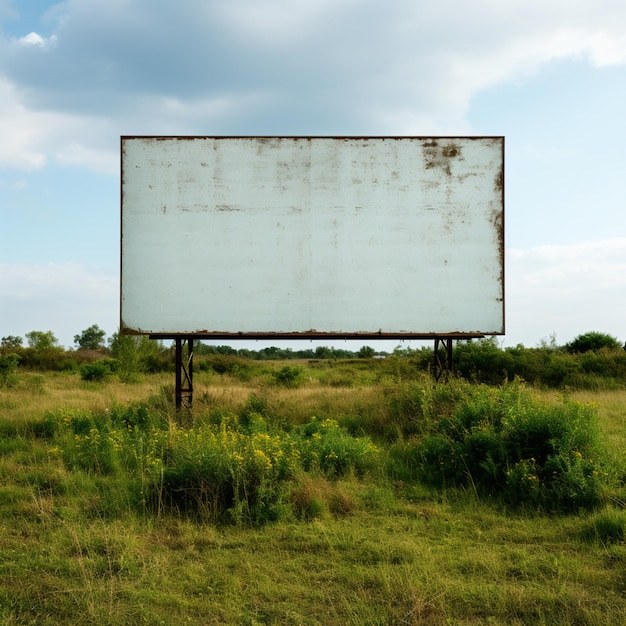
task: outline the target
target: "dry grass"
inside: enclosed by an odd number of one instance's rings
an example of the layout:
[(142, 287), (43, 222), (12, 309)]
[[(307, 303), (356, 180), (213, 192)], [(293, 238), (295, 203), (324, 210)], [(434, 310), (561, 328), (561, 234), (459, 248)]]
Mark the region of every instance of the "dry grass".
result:
[[(256, 528), (211, 526), (175, 516), (153, 517), (105, 510), (102, 488), (116, 489), (103, 478), (70, 472), (47, 453), (48, 441), (24, 437), (15, 442), (6, 438), (0, 469), (0, 624), (90, 623), (96, 625), (162, 623), (235, 624), (408, 624), (437, 626), (447, 624), (585, 625), (600, 626), (626, 623), (625, 577), (626, 545), (620, 540), (608, 546), (581, 539), (581, 530), (593, 514), (550, 517), (537, 512), (524, 515), (504, 511), (459, 492), (433, 493), (374, 481), (331, 482), (316, 476), (302, 477), (293, 495), (305, 521), (294, 520)], [(313, 377), (302, 388), (288, 389), (253, 378), (244, 382), (234, 376), (198, 373), (194, 411), (241, 411), (252, 399), (287, 421), (301, 421), (312, 417), (358, 416), (381, 409), (385, 401), (382, 385), (330, 386)], [(38, 420), (49, 411), (67, 407), (100, 410), (114, 403), (124, 404), (173, 393), (173, 374), (151, 375), (127, 385), (112, 379), (104, 383), (83, 383), (77, 373), (39, 374), (24, 372), (16, 388), (0, 389), (0, 417), (5, 421)], [(603, 438), (616, 459), (622, 455), (626, 430), (626, 393), (622, 392), (571, 392), (572, 400), (597, 404)], [(536, 392), (547, 399), (553, 393)]]
[(78, 373), (51, 373), (41, 374), (26, 372), (20, 375), (19, 383), (16, 387), (0, 388), (0, 409), (5, 419), (31, 421), (40, 419), (49, 411), (60, 407), (80, 409), (102, 410), (117, 402), (124, 404), (146, 399), (153, 395), (162, 393), (163, 387), (173, 385), (172, 375), (163, 374), (143, 377), (130, 384), (121, 383), (116, 379), (103, 383), (82, 382)]

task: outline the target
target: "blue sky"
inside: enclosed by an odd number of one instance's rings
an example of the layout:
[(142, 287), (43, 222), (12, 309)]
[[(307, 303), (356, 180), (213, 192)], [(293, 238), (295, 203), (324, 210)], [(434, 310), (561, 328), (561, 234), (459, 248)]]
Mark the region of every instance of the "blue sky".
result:
[(431, 1), (413, 0), (69, 0), (61, 3), (31, 0), (0, 0), (0, 335), (23, 335), (32, 330), (52, 330), (64, 346), (73, 346), (73, 336), (95, 322), (110, 335), (119, 324), (119, 136), (124, 134), (421, 135), (502, 135), (506, 136), (506, 345), (534, 345), (554, 335), (559, 345), (586, 331), (599, 330), (626, 342), (626, 157), (626, 4), (619, 0)]

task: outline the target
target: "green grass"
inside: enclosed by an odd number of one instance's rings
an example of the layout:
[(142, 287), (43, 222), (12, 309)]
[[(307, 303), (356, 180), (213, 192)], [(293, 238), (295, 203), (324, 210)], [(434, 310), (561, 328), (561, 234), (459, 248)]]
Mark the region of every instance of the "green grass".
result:
[[(602, 503), (596, 508), (552, 515), (537, 507), (514, 507), (493, 495), (477, 493), (471, 484), (428, 486), (408, 471), (401, 477), (394, 453), (398, 445), (418, 441), (459, 401), (454, 387), (436, 389), (385, 371), (378, 362), (367, 368), (363, 361), (335, 364), (337, 374), (324, 378), (318, 364), (299, 363), (304, 382), (294, 388), (276, 383), (272, 372), (281, 371), (282, 364), (255, 366), (254, 375), (199, 373), (194, 412), (179, 420), (171, 411), (167, 375), (146, 376), (127, 386), (113, 380), (88, 384), (77, 374), (21, 375), (17, 385), (0, 390), (0, 624), (408, 624), (605, 625), (626, 623), (626, 514), (623, 503), (626, 391), (572, 393), (569, 400), (595, 405), (599, 435), (610, 469)], [(61, 453), (70, 436), (88, 434), (95, 423), (103, 434), (113, 428), (105, 417), (117, 406), (121, 414), (140, 400), (149, 410), (150, 429), (165, 425), (174, 443), (195, 432), (196, 443), (215, 440), (227, 422), (249, 430), (250, 444), (264, 442), (267, 459), (285, 442), (315, 442), (317, 454), (358, 452), (348, 435), (372, 438), (380, 454), (378, 465), (329, 471), (322, 466), (297, 467), (281, 486), (285, 507), (274, 522), (252, 523), (240, 518), (229, 521), (142, 506), (136, 487), (145, 479), (140, 460), (130, 429), (121, 455), (108, 448), (99, 451), (113, 464), (106, 469)], [(534, 399), (559, 407), (562, 401), (553, 394), (529, 390)], [(58, 417), (89, 416), (92, 421), (65, 422), (62, 430)], [(186, 463), (195, 458), (195, 446), (179, 448)], [(246, 439), (228, 435), (229, 446)], [(243, 456), (245, 447), (227, 450)]]

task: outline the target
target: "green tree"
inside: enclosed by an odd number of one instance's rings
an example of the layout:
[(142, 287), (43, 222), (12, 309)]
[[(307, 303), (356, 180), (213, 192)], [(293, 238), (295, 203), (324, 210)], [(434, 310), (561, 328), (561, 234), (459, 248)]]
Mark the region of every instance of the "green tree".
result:
[(49, 330), (50, 331), (32, 331), (25, 334), (28, 345), (36, 350), (45, 350), (51, 348), (57, 347), (58, 341), (53, 332)]
[(322, 359), (329, 359), (333, 357), (333, 353), (331, 349), (327, 346), (317, 346), (315, 350), (315, 358)]
[(97, 350), (104, 347), (104, 338), (106, 334), (96, 323), (81, 332), (81, 334), (74, 336), (74, 342), (79, 350)]
[(376, 352), (374, 348), (370, 346), (364, 345), (359, 350), (357, 354), (359, 358), (372, 358), (375, 356)]
[(161, 342), (155, 341), (146, 336), (140, 335), (126, 335), (116, 332), (110, 337), (108, 341), (113, 357), (119, 361), (118, 375), (123, 382), (130, 382), (136, 374), (151, 369), (154, 371), (154, 362), (163, 352), (163, 348)]
[(620, 342), (614, 337), (608, 334), (594, 331), (578, 335), (573, 341), (566, 344), (566, 350), (570, 353), (582, 353), (590, 351), (596, 351), (604, 348), (614, 350), (622, 348)]
[(18, 348), (22, 347), (23, 342), (22, 337), (10, 335), (3, 337), (1, 339), (0, 347), (5, 348)]

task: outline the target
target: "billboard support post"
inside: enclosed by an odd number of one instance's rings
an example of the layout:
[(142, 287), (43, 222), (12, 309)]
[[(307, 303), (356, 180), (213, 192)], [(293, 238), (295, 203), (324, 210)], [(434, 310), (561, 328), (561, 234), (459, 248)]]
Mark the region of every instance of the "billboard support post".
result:
[(443, 377), (447, 380), (448, 376), (452, 374), (453, 368), (452, 338), (448, 337), (435, 337), (434, 352), (434, 377), (437, 382)]
[(193, 398), (193, 345), (194, 341), (193, 337), (175, 337), (175, 349), (176, 353), (175, 357), (176, 365), (175, 392), (176, 409), (179, 410), (184, 406), (190, 409)]

